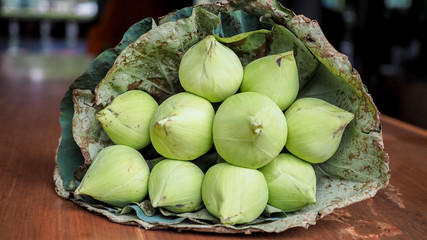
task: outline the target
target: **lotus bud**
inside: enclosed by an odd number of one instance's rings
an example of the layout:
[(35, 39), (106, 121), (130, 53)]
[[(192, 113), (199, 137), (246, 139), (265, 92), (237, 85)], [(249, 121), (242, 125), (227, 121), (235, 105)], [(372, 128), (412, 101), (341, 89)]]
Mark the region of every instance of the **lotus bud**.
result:
[(271, 160), (279, 154), (285, 145), (287, 136), (287, 125), (285, 117), (283, 113), (277, 105), (268, 97), (262, 94), (254, 92), (245, 92), (236, 94), (226, 99), (219, 107), (214, 118), (213, 129), (213, 139), (215, 147), (219, 155), (228, 163), (239, 166), (256, 169), (268, 164)]
[(343, 133), (347, 125), (354, 118), (353, 114), (320, 99), (314, 98), (301, 98), (296, 101), (289, 107), (285, 113), (288, 125), (288, 138), (286, 143), (286, 147), (291, 153), (300, 158), (311, 163), (320, 163), (329, 159), (337, 150), (340, 144)]
[(94, 159), (80, 184), (73, 194), (78, 195), (86, 195), (115, 207), (123, 207), (130, 203), (142, 201), (147, 194), (149, 171), (148, 166), (141, 154), (136, 150), (130, 147), (122, 145), (112, 145), (101, 150)]
[(268, 199), (268, 189), (266, 181), (262, 173), (255, 169), (244, 168), (225, 163), (218, 163), (210, 168), (205, 175), (202, 186), (202, 196), (203, 202), (210, 213), (219, 219), (222, 224), (241, 224), (251, 222), (261, 215), (266, 206)]
[(154, 166), (150, 174), (148, 185), (148, 193), (153, 207), (162, 207), (172, 212), (178, 213), (189, 212), (202, 208), (201, 188), (204, 175), (201, 169), (191, 162), (178, 160), (164, 159)]
[(299, 90), (299, 82), (297, 65), (292, 50), (284, 53), (266, 56), (250, 62), (245, 68), (242, 83), (240, 87), (240, 92), (258, 92), (269, 96), (279, 107), (282, 111), (289, 107), (296, 98)]
[(158, 106), (157, 102), (149, 94), (139, 90), (132, 90), (122, 94), (115, 98), (111, 104), (96, 114), (96, 118), (100, 121), (106, 133), (115, 144), (129, 146), (138, 150), (144, 148), (150, 143), (149, 130), (149, 123)]
[(288, 153), (281, 153), (267, 165), (259, 169), (263, 174), (267, 182), (269, 194), (268, 202), (269, 204), (286, 212), (290, 212), (298, 210), (308, 205), (316, 203), (316, 177), (315, 172), (311, 164)]
[(241, 83), (243, 75), (243, 68), (239, 59), (235, 53), (230, 49), (218, 42), (213, 35), (210, 35), (193, 46), (184, 54), (179, 67), (179, 80), (183, 88), (187, 91), (207, 99), (211, 102), (220, 102), (237, 92)]
[(152, 144), (158, 153), (167, 158), (181, 160), (192, 160), (197, 158), (208, 152), (213, 145), (212, 138), (212, 125), (215, 112), (210, 102), (203, 98), (187, 92), (181, 92), (170, 97), (161, 103), (150, 124), (150, 135)]

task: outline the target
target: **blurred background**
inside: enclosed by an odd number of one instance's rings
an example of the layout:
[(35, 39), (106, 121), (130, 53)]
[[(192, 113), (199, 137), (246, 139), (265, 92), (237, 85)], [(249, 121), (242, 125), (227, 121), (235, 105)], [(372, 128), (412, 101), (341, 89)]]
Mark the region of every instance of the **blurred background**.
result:
[[(281, 0), (281, 4), (297, 13), (318, 21), (327, 38), (337, 50), (347, 55), (354, 66), (360, 74), (381, 113), (389, 115), (422, 127), (427, 128), (427, 76), (425, 66), (427, 62), (427, 0)], [(173, 10), (199, 3), (209, 2), (209, 0), (158, 0), (154, 1), (142, 0), (138, 1), (124, 0), (1, 0), (0, 7), (0, 82), (4, 78), (25, 78), (33, 82), (62, 80), (71, 82), (83, 72), (94, 58), (105, 49), (115, 46), (120, 40), (124, 32), (134, 23), (146, 17), (159, 17)]]

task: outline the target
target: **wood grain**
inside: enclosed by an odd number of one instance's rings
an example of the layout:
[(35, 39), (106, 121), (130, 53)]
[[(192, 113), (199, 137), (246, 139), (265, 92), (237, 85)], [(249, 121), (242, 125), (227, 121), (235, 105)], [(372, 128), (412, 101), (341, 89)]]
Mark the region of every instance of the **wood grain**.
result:
[(94, 214), (56, 195), (52, 176), (55, 163), (54, 156), (61, 130), (58, 120), (60, 100), (71, 82), (67, 80), (51, 80), (31, 81), (30, 79), (0, 75), (0, 210), (0, 239), (165, 239), (184, 240), (207, 239), (280, 239), (285, 238), (298, 239), (423, 239), (427, 233), (427, 188), (425, 183), (427, 174), (427, 131), (386, 116), (382, 116), (383, 133), (386, 150), (390, 156), (391, 179), (388, 187), (378, 192), (375, 197), (335, 211), (307, 229), (296, 228), (277, 234), (227, 235), (210, 234), (193, 232), (179, 232), (171, 230), (144, 230), (137, 227), (120, 225), (110, 222), (105, 218)]

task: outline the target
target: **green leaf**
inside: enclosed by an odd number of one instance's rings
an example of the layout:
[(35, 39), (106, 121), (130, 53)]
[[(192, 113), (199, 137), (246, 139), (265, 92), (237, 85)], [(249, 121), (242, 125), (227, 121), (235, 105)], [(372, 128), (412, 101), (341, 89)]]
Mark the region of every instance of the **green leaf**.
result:
[(170, 225), (178, 224), (185, 220), (185, 218), (168, 217), (163, 215), (159, 213), (151, 214), (151, 212), (148, 216), (146, 213), (140, 205), (134, 204), (130, 204), (132, 205), (128, 205), (122, 210), (117, 213), (120, 214), (129, 214), (133, 210), (136, 214), (136, 215), (139, 219), (149, 223), (156, 224), (163, 224), (161, 225), (168, 224), (172, 224)]
[(145, 200), (140, 203), (131, 204), (126, 206), (119, 211), (118, 210), (119, 214), (126, 214), (137, 208), (139, 208), (138, 210), (142, 211), (145, 216), (148, 217), (154, 216), (155, 212), (155, 210), (152, 206), (149, 200)]
[(259, 21), (259, 17), (249, 14), (241, 10), (228, 13), (223, 12), (219, 15), (221, 22), (213, 31), (216, 36), (218, 41), (225, 43), (230, 43), (237, 42), (249, 37), (249, 35), (260, 33), (270, 33), (273, 27), (272, 23), (263, 22)]
[(268, 35), (273, 30), (273, 24), (260, 21), (260, 16), (250, 14), (243, 11), (239, 10), (228, 13), (221, 12), (219, 15), (222, 23), (216, 27), (213, 31), (218, 41), (222, 42), (236, 53), (244, 67), (250, 62), (262, 56), (266, 56), (269, 51), (266, 44)]
[(269, 217), (273, 217), (280, 218), (286, 217), (286, 213), (280, 209), (277, 208), (268, 204), (267, 205), (262, 215)]
[(71, 92), (69, 89), (66, 93), (60, 104), (61, 114), (59, 121), (62, 127), (62, 132), (59, 145), (57, 150), (56, 159), (57, 166), (59, 175), (62, 179), (59, 186), (57, 184), (58, 191), (64, 191), (61, 189), (69, 190), (73, 190), (75, 186), (69, 186), (72, 182), (74, 176), (74, 172), (78, 167), (84, 163), (84, 159), (81, 153), (80, 149), (74, 141), (72, 133), (73, 104), (72, 99)]
[(176, 22), (178, 20), (187, 18), (191, 17), (194, 7), (190, 6), (179, 10), (171, 16), (168, 20), (170, 22)]
[(159, 208), (160, 212), (165, 216), (181, 218), (187, 219), (194, 222), (198, 223), (205, 224), (219, 223), (219, 220), (215, 217), (210, 214), (206, 209), (207, 208), (203, 208), (199, 210), (194, 212), (180, 213), (175, 213), (165, 210), (167, 209)]

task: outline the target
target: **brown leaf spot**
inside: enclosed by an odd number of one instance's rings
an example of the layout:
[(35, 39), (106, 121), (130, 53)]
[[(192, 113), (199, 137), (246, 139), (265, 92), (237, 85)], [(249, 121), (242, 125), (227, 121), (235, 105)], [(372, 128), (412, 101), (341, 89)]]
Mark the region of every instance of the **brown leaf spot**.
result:
[(130, 90), (132, 90), (138, 89), (139, 85), (140, 87), (141, 81), (139, 81), (139, 82), (135, 82), (131, 84), (130, 83), (127, 87), (128, 92)]

